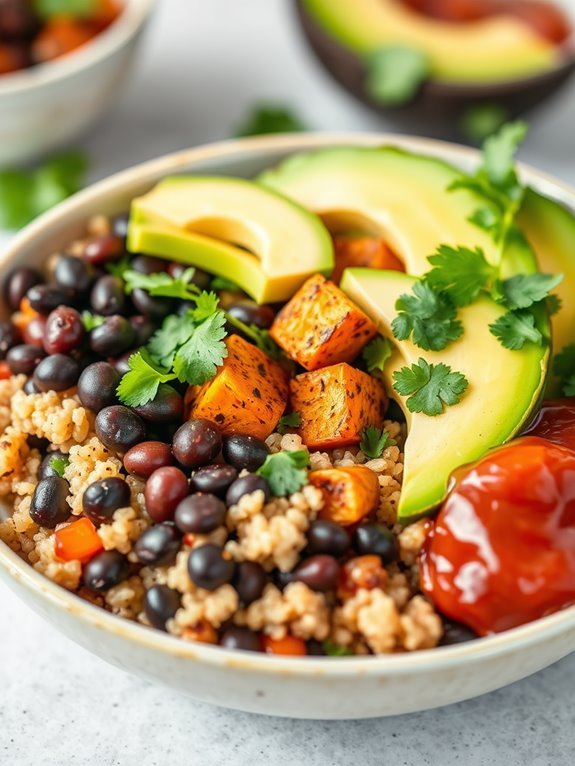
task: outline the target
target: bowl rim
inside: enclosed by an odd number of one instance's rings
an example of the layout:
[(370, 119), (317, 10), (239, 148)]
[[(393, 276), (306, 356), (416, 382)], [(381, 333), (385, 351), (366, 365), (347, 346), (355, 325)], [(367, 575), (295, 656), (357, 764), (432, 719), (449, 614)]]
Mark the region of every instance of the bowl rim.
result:
[[(51, 581), (0, 541), (0, 572), (7, 581), (15, 580), (32, 593), (77, 618), (85, 626), (110, 633), (117, 638), (136, 642), (141, 648), (158, 651), (171, 656), (222, 668), (226, 667), (268, 674), (288, 673), (300, 677), (318, 676), (347, 677), (357, 675), (396, 676), (426, 671), (436, 671), (464, 663), (475, 663), (501, 656), (521, 647), (532, 646), (575, 628), (575, 605), (522, 626), (466, 643), (406, 653), (360, 657), (314, 657), (296, 658), (273, 656), (199, 643), (192, 643), (110, 613)], [(0, 266), (17, 257), (20, 250), (29, 246), (44, 230), (64, 223), (69, 216), (85, 212), (85, 208), (101, 198), (160, 175), (184, 171), (190, 164), (209, 160), (256, 155), (279, 151), (291, 152), (306, 151), (333, 146), (372, 146), (391, 145), (463, 164), (476, 163), (481, 155), (478, 150), (448, 142), (388, 133), (331, 133), (327, 132), (243, 138), (213, 143), (173, 153), (138, 164), (91, 185), (41, 216), (18, 233), (0, 255)], [(519, 171), (523, 181), (575, 210), (575, 188), (524, 163), (519, 163)]]
[(136, 34), (152, 12), (156, 0), (123, 0), (124, 6), (119, 15), (112, 24), (79, 48), (52, 61), (12, 73), (0, 75), (0, 97), (24, 94), (66, 79), (92, 67), (117, 52)]

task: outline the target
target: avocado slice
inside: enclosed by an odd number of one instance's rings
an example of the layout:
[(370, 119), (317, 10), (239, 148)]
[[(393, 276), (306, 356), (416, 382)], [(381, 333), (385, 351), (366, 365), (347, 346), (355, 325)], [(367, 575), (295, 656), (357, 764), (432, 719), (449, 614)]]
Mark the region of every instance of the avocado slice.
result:
[(364, 55), (387, 45), (405, 45), (420, 50), (428, 55), (433, 79), (448, 83), (481, 83), (514, 80), (550, 70), (559, 64), (561, 55), (559, 47), (539, 36), (526, 23), (510, 15), (501, 14), (473, 22), (452, 23), (426, 17), (411, 10), (395, 0), (300, 0), (302, 8), (332, 37), (354, 53)]
[[(550, 351), (548, 342), (544, 345), (527, 344), (521, 351), (506, 350), (489, 331), (488, 326), (506, 311), (486, 295), (459, 311), (464, 328), (463, 337), (440, 352), (426, 352), (407, 341), (396, 342), (395, 351), (385, 365), (384, 380), (387, 391), (393, 394), (393, 373), (424, 358), (430, 363), (444, 363), (467, 377), (469, 386), (460, 403), (446, 408), (442, 414), (434, 417), (408, 411), (404, 397), (394, 394), (406, 415), (408, 430), (404, 451), (404, 472), (403, 485), (398, 511), (398, 521), (408, 523), (430, 512), (440, 504), (447, 494), (450, 475), (456, 468), (480, 458), (488, 449), (505, 443), (518, 433), (527, 422), (541, 399)], [(377, 325), (382, 335), (392, 338), (390, 324), (396, 315), (395, 304), (400, 295), (411, 290), (415, 279), (400, 272), (354, 268), (345, 270), (340, 287)], [(540, 327), (545, 332), (546, 322), (542, 315)]]
[[(360, 231), (384, 239), (403, 262), (409, 275), (420, 276), (431, 268), (427, 258), (442, 244), (482, 248), (488, 260), (495, 263), (498, 256), (493, 238), (468, 220), (478, 208), (490, 206), (484, 198), (467, 190), (447, 191), (450, 186), (462, 173), (450, 164), (432, 157), (412, 153), (393, 147), (342, 147), (296, 155), (258, 176), (261, 183), (294, 199), (320, 216), (333, 233)], [(537, 267), (534, 255), (520, 233), (514, 232), (504, 257), (503, 276), (536, 271)]]
[[(558, 353), (566, 346), (575, 342), (575, 301), (573, 301), (572, 286), (575, 282), (575, 215), (567, 207), (556, 201), (540, 194), (528, 188), (518, 218), (518, 224), (535, 252), (540, 271), (547, 273), (563, 273), (566, 277), (554, 291), (562, 301), (561, 310), (551, 318), (554, 354)], [(559, 394), (557, 381), (551, 380), (549, 394)]]
[(324, 225), (314, 214), (281, 195), (254, 182), (235, 178), (178, 176), (164, 179), (149, 192), (133, 201), (128, 236), (128, 249), (134, 252), (145, 252), (198, 267), (234, 281), (259, 303), (288, 300), (310, 275), (318, 272), (329, 274), (334, 265), (332, 241)]

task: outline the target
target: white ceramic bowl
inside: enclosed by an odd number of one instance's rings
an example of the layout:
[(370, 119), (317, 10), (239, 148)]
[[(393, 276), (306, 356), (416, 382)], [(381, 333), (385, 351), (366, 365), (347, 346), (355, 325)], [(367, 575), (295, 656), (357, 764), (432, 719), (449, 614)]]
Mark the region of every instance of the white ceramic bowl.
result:
[(138, 43), (153, 6), (154, 0), (125, 0), (125, 7), (118, 19), (105, 31), (77, 50), (52, 62), (11, 74), (0, 76), (0, 167), (29, 160), (63, 145), (94, 122), (112, 102), (127, 74)]
[[(0, 576), (30, 606), (75, 641), (111, 663), (150, 680), (157, 681), (207, 702), (259, 713), (306, 718), (331, 719), (362, 718), (399, 714), (448, 704), (488, 692), (532, 674), (575, 650), (575, 607), (505, 633), (466, 644), (407, 654), (360, 658), (282, 658), (189, 643), (114, 616), (86, 602), (44, 578), (0, 542)], [(446, 143), (384, 135), (296, 135), (226, 142), (178, 153), (136, 167), (90, 187), (38, 219), (19, 234), (0, 259), (0, 279), (14, 265), (37, 265), (82, 232), (87, 217), (98, 212), (113, 214), (125, 210), (131, 198), (144, 192), (164, 175), (184, 172), (251, 176), (296, 151), (342, 144), (373, 145), (390, 143), (466, 166), (478, 161), (477, 152)], [(525, 181), (575, 207), (575, 191), (531, 169), (523, 168)]]

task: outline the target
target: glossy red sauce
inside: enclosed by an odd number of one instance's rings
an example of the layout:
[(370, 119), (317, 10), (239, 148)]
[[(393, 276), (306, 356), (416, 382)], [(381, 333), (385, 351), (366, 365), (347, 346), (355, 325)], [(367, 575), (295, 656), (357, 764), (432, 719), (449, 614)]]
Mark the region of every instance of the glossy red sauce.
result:
[(554, 3), (541, 0), (402, 0), (403, 4), (417, 12), (430, 17), (450, 22), (467, 22), (479, 20), (490, 16), (506, 14), (515, 16), (531, 26), (538, 35), (556, 44), (562, 43), (570, 36), (572, 29), (568, 18), (564, 12)]
[(575, 399), (558, 399), (544, 402), (537, 416), (525, 434), (542, 437), (552, 442), (575, 450)]
[(437, 517), (424, 547), (421, 562), (421, 580), (423, 589), (433, 600), (437, 608), (450, 618), (468, 626), (481, 635), (502, 631), (526, 623), (575, 603), (575, 452), (537, 437), (523, 437), (510, 445), (494, 451), (474, 466), (461, 471), (456, 478), (456, 485)]

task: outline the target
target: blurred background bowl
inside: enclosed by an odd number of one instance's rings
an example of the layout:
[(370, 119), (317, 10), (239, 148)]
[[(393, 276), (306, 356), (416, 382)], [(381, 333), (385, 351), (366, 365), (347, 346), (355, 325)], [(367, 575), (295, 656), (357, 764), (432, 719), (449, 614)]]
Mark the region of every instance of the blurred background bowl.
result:
[(502, 122), (524, 115), (556, 94), (575, 71), (575, 2), (571, 0), (552, 0), (567, 15), (572, 25), (572, 35), (561, 47), (564, 52), (557, 67), (539, 74), (495, 82), (475, 83), (450, 83), (428, 80), (413, 100), (401, 106), (384, 105), (370, 97), (365, 87), (367, 71), (362, 57), (330, 34), (307, 10), (305, 0), (294, 0), (298, 22), (308, 44), (327, 72), (349, 93), (379, 113), (396, 126), (408, 132), (424, 134), (431, 137), (450, 139), (472, 138), (465, 129), (465, 118), (476, 108), (487, 107), (501, 110)]
[(111, 26), (79, 49), (56, 60), (14, 73), (0, 76), (0, 167), (30, 160), (64, 145), (98, 119), (112, 103), (124, 81), (154, 4), (154, 0), (126, 0), (124, 9)]

